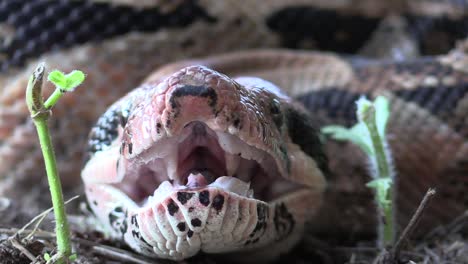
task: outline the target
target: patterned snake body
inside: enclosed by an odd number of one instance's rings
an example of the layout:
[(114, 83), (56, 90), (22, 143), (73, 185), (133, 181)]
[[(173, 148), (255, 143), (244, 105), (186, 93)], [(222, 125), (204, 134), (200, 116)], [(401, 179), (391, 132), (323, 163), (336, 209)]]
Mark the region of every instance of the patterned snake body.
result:
[[(144, 254), (176, 259), (188, 257), (200, 250), (214, 252), (245, 250), (271, 256), (271, 245), (276, 245), (275, 252), (291, 247), (298, 238), (306, 220), (308, 229), (318, 233), (343, 235), (372, 233), (374, 224), (372, 196), (363, 184), (368, 181), (365, 159), (353, 146), (329, 141), (324, 146), (329, 160), (330, 174), (325, 172), (313, 127), (336, 123), (350, 125), (354, 122), (354, 101), (362, 94), (372, 97), (382, 94), (390, 98), (393, 111), (389, 129), (389, 139), (399, 177), (398, 190), (399, 221), (405, 223), (428, 187), (437, 187), (441, 198), (433, 201), (430, 212), (421, 222), (422, 230), (447, 221), (467, 208), (467, 122), (468, 102), (465, 95), (468, 85), (466, 48), (463, 44), (446, 55), (418, 58), (400, 62), (349, 57), (342, 58), (332, 54), (280, 50), (248, 51), (216, 56), (194, 61), (184, 61), (161, 68), (144, 82), (139, 89), (129, 94), (106, 111), (106, 107), (136, 86), (157, 67), (177, 59), (251, 48), (268, 48), (280, 46), (308, 47), (311, 38), (305, 33), (300, 37), (284, 33), (288, 27), (276, 22), (291, 20), (273, 18), (299, 6), (355, 15), (360, 12), (367, 23), (390, 12), (394, 7), (382, 5), (379, 9), (364, 0), (360, 11), (352, 4), (340, 6), (333, 1), (296, 1), (292, 4), (273, 0), (268, 6), (255, 1), (246, 1), (244, 5), (228, 2), (221, 4), (216, 1), (188, 1), (181, 4), (161, 3), (156, 7), (141, 7), (143, 11), (155, 8), (165, 27), (156, 32), (124, 34), (98, 43), (91, 43), (47, 54), (42, 57), (51, 68), (57, 67), (66, 71), (79, 68), (88, 74), (84, 89), (64, 98), (54, 111), (52, 127), (61, 172), (72, 185), (77, 182), (85, 136), (99, 115), (106, 112), (93, 129), (90, 144), (91, 157), (83, 172), (87, 195), (93, 210), (114, 237), (124, 239), (136, 250)], [(268, 155), (276, 166), (281, 177), (299, 184), (279, 192), (289, 194), (274, 201), (251, 198), (249, 188), (235, 181), (216, 186), (212, 185), (213, 174), (200, 167), (185, 176), (191, 191), (179, 195), (180, 188), (169, 188), (161, 195), (153, 195), (154, 185), (142, 186), (153, 190), (116, 192), (116, 187), (124, 190), (124, 184), (119, 185), (116, 160), (126, 170), (132, 169), (134, 155), (156, 142), (191, 136), (187, 131), (204, 135), (200, 144), (220, 153), (225, 149), (213, 143), (242, 146), (243, 150), (253, 145)], [(0, 173), (5, 176), (0, 192), (21, 199), (13, 190), (18, 185), (24, 187), (37, 172), (37, 166), (42, 162), (23, 97), (26, 80), (36, 62), (31, 62), (22, 72), (10, 68), (0, 79), (3, 89), (0, 98)], [(215, 106), (236, 109), (238, 101), (230, 101), (228, 94), (244, 93), (253, 106), (248, 115), (253, 121), (248, 136), (232, 129), (235, 121), (226, 111), (216, 117), (212, 116), (213, 93), (195, 92), (179, 97), (180, 117), (174, 117), (171, 104), (166, 102), (178, 90), (166, 82), (190, 71), (204, 72), (228, 83), (237, 76), (254, 76), (264, 79), (241, 78), (223, 90)], [(422, 1), (405, 7), (416, 16), (430, 16), (436, 21), (464, 21), (464, 8), (454, 8), (450, 2), (438, 9), (424, 8), (435, 4), (430, 1)], [(154, 126), (140, 120), (145, 109), (158, 120), (166, 134), (158, 136)], [(414, 46), (407, 47), (408, 35), (398, 33), (396, 46), (408, 56), (414, 56)], [(288, 166), (310, 166), (309, 173), (286, 173), (286, 160), (298, 155), (299, 159)], [(150, 141), (133, 142), (127, 134), (133, 129), (144, 127)], [(278, 100), (283, 121), (281, 125), (275, 126), (273, 98)], [(235, 144), (233, 139), (219, 140), (219, 131), (235, 134), (243, 140)], [(215, 172), (215, 180), (222, 181), (225, 167), (208, 169)], [(184, 77), (180, 82), (185, 86), (200, 82), (200, 78)], [(151, 194), (159, 199), (151, 205), (138, 193)], [(308, 113), (278, 90), (276, 86), (304, 105)], [(322, 174), (326, 174), (328, 187), (322, 195)], [(395, 47), (391, 46), (382, 55), (393, 57)], [(362, 53), (373, 52), (375, 46), (371, 45), (361, 49)], [(114, 25), (119, 28), (129, 22), (123, 19)], [(318, 42), (318, 47), (331, 40), (329, 36)], [(458, 39), (461, 33), (454, 31), (447, 35)], [(333, 43), (340, 43), (342, 32), (334, 37)], [(185, 68), (191, 65), (203, 65), (211, 69), (199, 68)], [(421, 50), (435, 48), (424, 42)], [(119, 158), (120, 141), (126, 143)], [(89, 173), (101, 165), (102, 173)], [(162, 90), (167, 99), (157, 101)], [(252, 86), (257, 87), (247, 93), (244, 86)], [(297, 121), (290, 113), (302, 113)], [(250, 215), (241, 221), (233, 216)], [(219, 229), (234, 231), (220, 234)], [(265, 119), (269, 125), (262, 128)], [(14, 55), (9, 63), (15, 64)], [(432, 14), (429, 10), (441, 10)]]

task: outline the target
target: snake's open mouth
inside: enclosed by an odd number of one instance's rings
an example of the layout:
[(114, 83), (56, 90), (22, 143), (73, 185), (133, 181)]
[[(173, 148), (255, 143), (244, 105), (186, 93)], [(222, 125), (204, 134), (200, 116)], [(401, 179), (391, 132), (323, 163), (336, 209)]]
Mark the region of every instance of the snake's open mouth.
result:
[(218, 187), (230, 192), (243, 196), (269, 202), (287, 193), (297, 190), (301, 185), (288, 181), (282, 177), (273, 157), (265, 152), (247, 144), (235, 136), (227, 133), (214, 131), (202, 122), (194, 121), (185, 126), (180, 135), (160, 140), (150, 147), (131, 159), (119, 163), (118, 173), (124, 173), (123, 181), (114, 185), (123, 191), (138, 204), (144, 205), (146, 201), (165, 197), (175, 190), (184, 189), (196, 190), (207, 186)]

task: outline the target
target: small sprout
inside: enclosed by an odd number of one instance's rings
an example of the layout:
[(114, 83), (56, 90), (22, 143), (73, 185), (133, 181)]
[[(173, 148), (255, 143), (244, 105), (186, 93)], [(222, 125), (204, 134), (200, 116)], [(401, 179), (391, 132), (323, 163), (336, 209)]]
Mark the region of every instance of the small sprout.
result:
[(58, 173), (55, 154), (54, 153), (47, 121), (51, 113), (51, 109), (57, 102), (65, 92), (71, 91), (84, 81), (85, 76), (83, 72), (79, 71), (73, 71), (66, 75), (59, 71), (54, 71), (49, 74), (48, 79), (55, 84), (56, 88), (50, 97), (44, 102), (42, 95), (42, 83), (45, 66), (41, 63), (30, 77), (26, 91), (26, 102), (38, 134), (48, 179), (56, 224), (55, 233), (56, 231), (57, 246), (58, 250), (57, 254), (51, 257), (48, 253), (44, 254), (44, 260), (51, 261), (56, 258), (58, 264), (66, 263), (69, 259), (76, 258), (71, 255), (70, 233), (64, 205), (61, 183)]
[(83, 82), (85, 78), (85, 74), (81, 71), (77, 70), (75, 70), (65, 75), (64, 73), (58, 70), (53, 70), (55, 71), (50, 72), (48, 76), (48, 80), (54, 84), (54, 85), (62, 90), (62, 92), (67, 92), (72, 91), (79, 85)]
[(73, 91), (75, 88), (83, 82), (85, 78), (85, 74), (81, 71), (75, 70), (65, 75), (63, 72), (56, 70), (53, 71), (48, 74), (48, 80), (53, 83), (56, 87), (55, 91), (52, 94), (46, 101), (44, 104), (44, 108), (48, 109), (52, 108), (63, 95), (64, 93)]
[(384, 245), (390, 245), (394, 240), (395, 230), (393, 218), (394, 214), (392, 200), (393, 199), (391, 189), (393, 185), (393, 179), (394, 173), (392, 165), (390, 151), (387, 146), (385, 133), (390, 114), (389, 103), (385, 97), (379, 96), (372, 102), (363, 97), (356, 101), (357, 107), (357, 115), (358, 123), (349, 129), (343, 126), (333, 125), (322, 128), (322, 133), (330, 135), (333, 139), (345, 141), (350, 141), (358, 146), (365, 152), (368, 157), (370, 165), (370, 172), (373, 180), (366, 184), (366, 186), (375, 190), (375, 196), (377, 203), (381, 209), (385, 220), (382, 224), (384, 228), (379, 228), (380, 236)]

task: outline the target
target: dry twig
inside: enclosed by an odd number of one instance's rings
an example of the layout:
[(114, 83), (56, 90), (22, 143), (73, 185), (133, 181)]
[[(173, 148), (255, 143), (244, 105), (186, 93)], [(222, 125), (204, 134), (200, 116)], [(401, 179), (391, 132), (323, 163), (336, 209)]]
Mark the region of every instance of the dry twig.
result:
[(424, 211), (428, 206), (431, 199), (436, 193), (435, 189), (430, 188), (426, 193), (424, 197), (420, 203), (416, 211), (411, 218), (410, 221), (403, 231), (395, 244), (391, 250), (384, 249), (376, 258), (374, 261), (375, 264), (391, 264), (398, 263), (398, 259), (400, 258), (401, 247), (402, 249), (404, 242), (408, 240), (411, 234), (417, 225)]

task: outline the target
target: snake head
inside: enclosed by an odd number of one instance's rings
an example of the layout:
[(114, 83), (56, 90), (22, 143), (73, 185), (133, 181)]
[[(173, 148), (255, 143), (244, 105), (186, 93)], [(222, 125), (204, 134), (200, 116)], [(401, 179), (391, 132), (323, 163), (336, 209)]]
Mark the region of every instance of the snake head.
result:
[[(324, 188), (324, 157), (316, 134), (309, 124), (308, 114), (273, 84), (258, 78), (244, 77), (234, 79), (202, 66), (190, 66), (171, 74), (159, 81), (148, 81), (115, 103), (104, 113), (90, 133), (88, 150), (90, 158), (81, 172), (90, 208), (114, 238), (123, 240), (136, 251), (145, 255), (178, 260), (192, 256), (201, 251), (209, 253), (223, 253), (243, 251), (242, 257), (251, 254), (270, 256), (289, 249), (298, 239), (306, 221), (318, 208)], [(278, 249), (272, 254), (272, 245)]]

